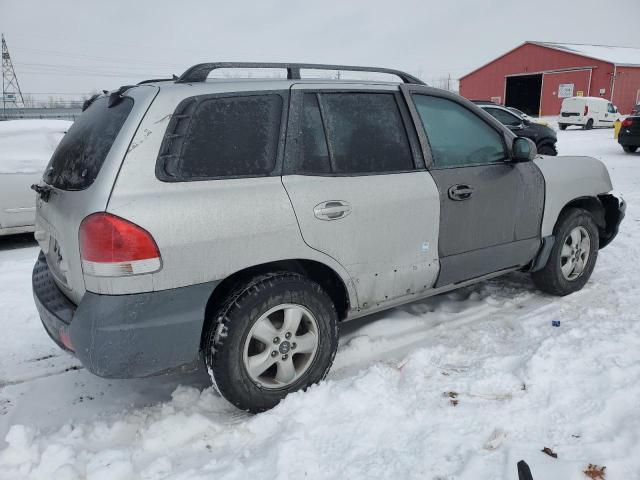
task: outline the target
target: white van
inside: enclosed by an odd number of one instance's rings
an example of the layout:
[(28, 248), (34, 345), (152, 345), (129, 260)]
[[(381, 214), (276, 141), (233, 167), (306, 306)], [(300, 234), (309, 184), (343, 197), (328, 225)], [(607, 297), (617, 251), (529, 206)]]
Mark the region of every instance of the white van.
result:
[(564, 98), (561, 108), (560, 118), (558, 120), (560, 130), (565, 130), (567, 126), (574, 125), (582, 126), (585, 129), (590, 129), (594, 127), (613, 127), (615, 120), (622, 118), (616, 106), (606, 99), (597, 97), (577, 97)]

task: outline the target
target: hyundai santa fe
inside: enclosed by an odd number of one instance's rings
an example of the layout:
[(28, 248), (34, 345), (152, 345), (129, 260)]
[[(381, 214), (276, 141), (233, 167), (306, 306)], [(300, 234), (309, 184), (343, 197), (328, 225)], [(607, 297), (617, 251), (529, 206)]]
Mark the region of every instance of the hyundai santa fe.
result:
[[(93, 97), (56, 149), (40, 183), (32, 186), (38, 193), (35, 237), (42, 249), (33, 271), (33, 294), (44, 328), (59, 346), (76, 356), (88, 370), (102, 377), (142, 377), (205, 363), (220, 394), (237, 407), (257, 413), (272, 407), (288, 394), (322, 380), (332, 364), (338, 343), (339, 323), (514, 271), (530, 272), (537, 287), (553, 295), (566, 295), (583, 288), (593, 271), (598, 253), (613, 240), (624, 215), (625, 203), (614, 195), (607, 168), (595, 158), (539, 156), (531, 139), (519, 137), (479, 107), (457, 95), (430, 87), (405, 72), (375, 68), (298, 64), (214, 63), (195, 65), (178, 78), (143, 82)], [(397, 76), (397, 82), (301, 79), (303, 69), (377, 72)], [(287, 79), (208, 79), (213, 69), (283, 68)]]

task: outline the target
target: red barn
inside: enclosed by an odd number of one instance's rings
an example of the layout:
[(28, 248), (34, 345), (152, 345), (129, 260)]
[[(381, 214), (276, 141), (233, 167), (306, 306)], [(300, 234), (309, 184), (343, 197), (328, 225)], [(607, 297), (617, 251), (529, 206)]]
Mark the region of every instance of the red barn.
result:
[(635, 104), (640, 102), (640, 48), (528, 41), (485, 65), (460, 78), (460, 94), (469, 99), (490, 100), (508, 106), (512, 106), (532, 115), (559, 115), (562, 99), (569, 96), (594, 96), (608, 99), (624, 114), (629, 113)]

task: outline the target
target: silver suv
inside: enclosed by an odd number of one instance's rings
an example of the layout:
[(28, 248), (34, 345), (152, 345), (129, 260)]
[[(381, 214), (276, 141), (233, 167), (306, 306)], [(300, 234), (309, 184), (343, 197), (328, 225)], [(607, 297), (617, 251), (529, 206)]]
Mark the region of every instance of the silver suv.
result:
[[(198, 64), (176, 79), (144, 82), (95, 97), (61, 142), (38, 186), (36, 237), (42, 250), (33, 272), (34, 298), (45, 328), (56, 343), (76, 356), (91, 372), (104, 377), (138, 377), (198, 365), (203, 359), (220, 393), (237, 407), (256, 412), (275, 406), (286, 394), (323, 379), (336, 353), (339, 323), (517, 270), (532, 272), (534, 283), (545, 292), (562, 296), (583, 288), (593, 271), (598, 251), (615, 238), (626, 205), (612, 194), (609, 173), (600, 161), (587, 157), (543, 157), (529, 139), (518, 137), (483, 110), (455, 94), (428, 87), (404, 72), (320, 64)], [(300, 69), (382, 72), (399, 76), (401, 83), (386, 82), (301, 79)], [(207, 78), (211, 71), (220, 67), (284, 68), (288, 79), (248, 80)]]

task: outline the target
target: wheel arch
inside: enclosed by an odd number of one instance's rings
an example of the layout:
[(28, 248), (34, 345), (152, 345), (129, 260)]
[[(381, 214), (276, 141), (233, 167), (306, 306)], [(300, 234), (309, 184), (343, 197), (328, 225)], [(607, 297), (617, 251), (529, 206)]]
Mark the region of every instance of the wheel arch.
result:
[(346, 283), (334, 269), (319, 261), (307, 259), (284, 259), (248, 267), (235, 272), (220, 282), (210, 294), (205, 309), (205, 315), (201, 337), (201, 347), (213, 319), (214, 313), (222, 304), (231, 292), (239, 285), (258, 275), (276, 271), (286, 271), (301, 274), (321, 285), (334, 303), (340, 321), (345, 319), (352, 303)]
[(602, 194), (595, 196), (585, 196), (574, 199), (567, 203), (561, 210), (556, 221), (556, 224), (566, 210), (573, 208), (578, 208), (586, 210), (593, 216), (598, 228), (599, 236), (599, 248), (601, 249), (608, 245), (617, 233), (618, 226), (620, 222), (619, 202), (618, 198), (611, 194)]

